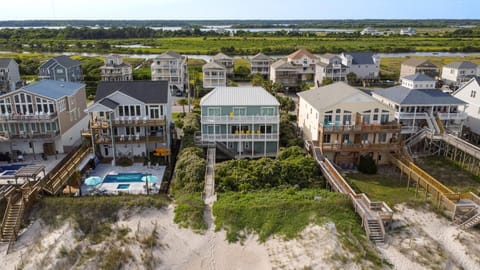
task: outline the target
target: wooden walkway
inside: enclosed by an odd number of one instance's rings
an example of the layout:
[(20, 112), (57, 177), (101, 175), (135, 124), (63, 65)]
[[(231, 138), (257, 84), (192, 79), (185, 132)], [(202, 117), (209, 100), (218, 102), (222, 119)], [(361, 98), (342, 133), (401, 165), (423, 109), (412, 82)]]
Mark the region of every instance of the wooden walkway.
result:
[(393, 212), (387, 204), (383, 202), (372, 202), (365, 193), (357, 194), (348, 183), (335, 168), (329, 160), (323, 157), (320, 148), (314, 147), (310, 142), (308, 148), (309, 148), (318, 165), (319, 165), (324, 177), (335, 191), (345, 194), (349, 197), (356, 211), (362, 220), (362, 225), (366, 231), (368, 237), (375, 243), (385, 243), (385, 225), (391, 224), (392, 220)]

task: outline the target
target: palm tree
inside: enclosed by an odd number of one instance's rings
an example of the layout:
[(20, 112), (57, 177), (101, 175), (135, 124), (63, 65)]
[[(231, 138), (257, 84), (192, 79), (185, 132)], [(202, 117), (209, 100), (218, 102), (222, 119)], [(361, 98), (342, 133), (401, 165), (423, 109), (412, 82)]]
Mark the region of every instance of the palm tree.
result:
[(182, 105), (183, 112), (185, 115), (185, 105), (189, 104), (188, 103), (186, 99), (183, 98), (176, 101), (179, 103), (177, 104)]

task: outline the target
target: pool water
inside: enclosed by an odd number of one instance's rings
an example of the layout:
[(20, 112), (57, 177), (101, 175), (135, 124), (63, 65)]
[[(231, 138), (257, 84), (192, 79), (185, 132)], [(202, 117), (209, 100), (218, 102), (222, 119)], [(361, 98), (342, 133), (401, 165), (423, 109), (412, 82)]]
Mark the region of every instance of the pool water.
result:
[(103, 182), (104, 183), (124, 183), (139, 182), (143, 182), (141, 178), (145, 175), (141, 173), (120, 173), (118, 174), (109, 174), (104, 177)]
[(2, 171), (4, 172), (0, 174), (3, 175), (10, 175), (8, 176), (13, 175), (16, 173), (16, 170), (4, 170), (6, 171)]
[(23, 167), (31, 164), (19, 164), (17, 165), (4, 165), (0, 166), (0, 172), (7, 171), (14, 171), (18, 170)]
[(119, 184), (117, 187), (117, 189), (129, 189), (130, 184)]

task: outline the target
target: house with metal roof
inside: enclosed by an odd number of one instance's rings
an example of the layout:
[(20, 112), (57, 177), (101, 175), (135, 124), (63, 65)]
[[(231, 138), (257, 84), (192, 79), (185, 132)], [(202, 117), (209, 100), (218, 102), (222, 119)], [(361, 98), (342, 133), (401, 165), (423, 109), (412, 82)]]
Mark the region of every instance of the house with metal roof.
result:
[(0, 58), (0, 92), (3, 93), (9, 92), (17, 89), (17, 87), (21, 82), (19, 70), (19, 67), (15, 60), (11, 58)]
[(270, 73), (270, 65), (272, 64), (273, 60), (269, 57), (263, 53), (259, 53), (254, 56), (250, 58), (251, 70), (251, 74), (259, 74), (268, 77)]
[(227, 84), (227, 71), (225, 67), (215, 62), (212, 61), (202, 66), (203, 80), (203, 88), (205, 88), (209, 89), (217, 87), (226, 86)]
[(454, 86), (459, 86), (463, 83), (467, 82), (473, 77), (478, 75), (478, 65), (472, 62), (468, 61), (461, 62), (453, 62), (443, 66), (441, 77), (443, 81), (447, 84), (451, 84)]
[(370, 52), (344, 52), (339, 55), (342, 60), (342, 64), (349, 67), (349, 72), (355, 73), (358, 79), (376, 79), (379, 77), (380, 65), (380, 57), (376, 53)]
[(151, 79), (154, 81), (168, 81), (170, 90), (173, 95), (177, 91), (185, 92), (188, 88), (189, 78), (187, 66), (188, 58), (177, 53), (172, 51), (168, 51), (155, 57), (152, 62), (151, 67)]
[(232, 158), (250, 158), (272, 156), (276, 156), (279, 148), (279, 103), (276, 98), (261, 87), (217, 87), (202, 98), (200, 103), (201, 111), (201, 134), (199, 140), (200, 145), (213, 145), (225, 155)]
[(139, 158), (150, 158), (151, 153), (156, 149), (165, 149), (164, 153), (169, 153), (170, 146), (171, 96), (169, 92), (169, 83), (165, 81), (129, 81), (103, 82), (98, 83), (94, 103), (86, 109), (90, 120), (89, 130), (83, 130), (82, 135), (90, 139), (94, 148), (96, 155), (106, 159), (111, 159), (115, 162), (118, 157)]
[(110, 54), (105, 57), (104, 61), (104, 65), (100, 67), (101, 75), (101, 81), (126, 81), (133, 80), (132, 71), (132, 66), (128, 63), (124, 62), (122, 56), (114, 54)]
[(82, 70), (80, 61), (74, 60), (69, 57), (65, 55), (60, 55), (52, 58), (43, 63), (39, 68), (39, 79), (44, 80), (55, 80), (69, 82), (81, 82), (83, 79)]
[(319, 60), (316, 65), (315, 72), (315, 81), (317, 86), (320, 86), (325, 78), (330, 78), (333, 82), (342, 81), (346, 81), (346, 76), (349, 72), (349, 68), (346, 65), (342, 64), (342, 59), (338, 55), (332, 54), (327, 53), (319, 56)]
[(318, 61), (317, 56), (305, 49), (301, 48), (287, 56), (287, 61), (297, 68), (298, 79), (303, 82), (313, 82), (315, 74), (315, 67)]
[(431, 86), (434, 82), (428, 81), (429, 77), (422, 74), (417, 74), (403, 78), (401, 86), (396, 86), (384, 89), (376, 89), (372, 92), (372, 96), (376, 99), (389, 106), (395, 110), (395, 117), (402, 126), (402, 134), (412, 134), (417, 132), (423, 128), (427, 128), (436, 133), (441, 133), (446, 129), (455, 132), (459, 132), (468, 115), (464, 112), (466, 103), (463, 101)]
[(86, 99), (85, 84), (79, 83), (55, 81), (51, 80), (42, 80), (0, 96), (0, 135), (3, 139), (0, 143), (0, 152), (9, 152), (13, 150), (18, 150), (24, 153), (52, 155), (56, 153), (63, 153), (68, 152), (81, 142), (80, 131), (88, 126), (88, 120), (84, 111), (86, 107)]
[(434, 78), (439, 75), (439, 70), (437, 66), (428, 60), (426, 59), (412, 58), (410, 58), (402, 62), (401, 66), (400, 75), (400, 79), (406, 76), (411, 75), (418, 73), (424, 74), (433, 78)]
[(302, 129), (305, 139), (312, 141), (328, 159), (343, 167), (351, 167), (359, 161), (360, 156), (370, 155), (379, 163), (385, 163), (385, 153), (394, 150), (398, 150), (400, 146), (399, 142), (400, 126), (394, 119), (394, 109), (373, 98), (368, 94), (343, 82), (339, 82), (297, 93), (299, 97), (297, 125)]
[(231, 57), (225, 54), (220, 52), (221, 53), (218, 53), (212, 57), (213, 62), (214, 62), (225, 67), (228, 76), (233, 75), (234, 75), (234, 59)]
[(298, 87), (299, 82), (300, 82), (296, 67), (289, 62), (281, 59), (271, 64), (270, 69), (270, 80), (274, 82), (282, 84), (284, 87), (288, 88), (292, 87), (293, 88)]
[[(476, 76), (466, 83), (462, 85), (459, 89), (452, 93), (452, 97), (453, 96), (461, 100), (467, 104), (465, 111), (467, 118), (464, 124), (468, 129), (469, 132), (473, 132), (476, 139), (475, 142), (480, 143), (480, 106), (480, 77)], [(472, 137), (468, 139), (473, 139)]]

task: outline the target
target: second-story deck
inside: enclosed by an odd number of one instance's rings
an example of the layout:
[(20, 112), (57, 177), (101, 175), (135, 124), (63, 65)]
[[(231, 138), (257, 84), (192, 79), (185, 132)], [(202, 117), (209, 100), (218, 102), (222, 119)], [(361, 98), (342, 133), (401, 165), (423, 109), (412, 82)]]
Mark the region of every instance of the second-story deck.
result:
[(401, 124), (391, 123), (386, 124), (366, 124), (350, 125), (320, 124), (320, 130), (324, 133), (349, 133), (354, 132), (360, 133), (383, 132), (400, 132), (401, 128)]
[[(136, 117), (123, 117), (117, 118), (111, 121), (112, 126), (116, 127), (129, 126), (163, 126), (167, 123), (165, 117), (158, 118), (154, 118), (142, 117), (138, 116)], [(110, 127), (110, 120), (98, 120), (91, 123), (91, 128), (96, 129), (105, 129)]]
[(57, 113), (55, 112), (53, 113), (45, 113), (23, 114), (0, 114), (0, 123), (13, 122), (43, 122), (53, 120), (57, 118)]
[(231, 124), (252, 123), (256, 123), (260, 124), (265, 123), (278, 123), (279, 121), (279, 117), (278, 115), (268, 116), (246, 116), (236, 115), (232, 115), (230, 116), (202, 116), (201, 119), (201, 123), (204, 124)]

